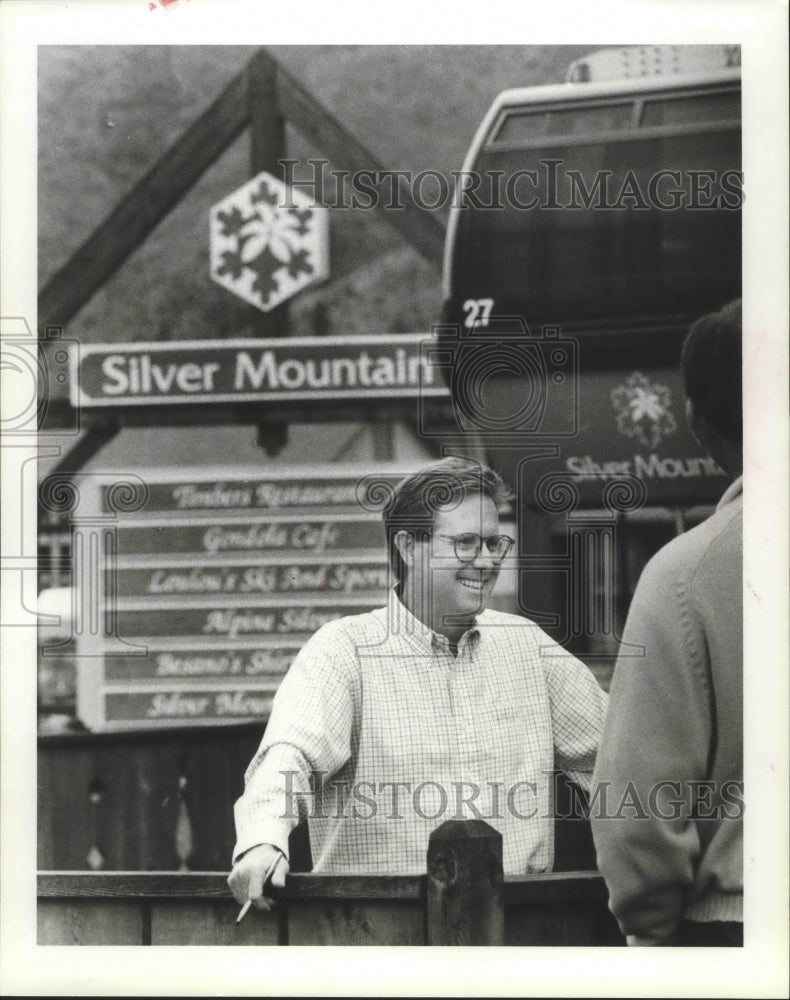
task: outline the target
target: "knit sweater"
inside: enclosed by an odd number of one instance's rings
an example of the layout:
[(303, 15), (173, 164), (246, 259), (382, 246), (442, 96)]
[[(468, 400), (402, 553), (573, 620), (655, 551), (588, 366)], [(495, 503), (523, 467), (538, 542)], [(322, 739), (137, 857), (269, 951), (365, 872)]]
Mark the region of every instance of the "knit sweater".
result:
[(742, 479), (738, 479), (726, 492), (711, 518), (673, 540), (652, 558), (642, 574), (631, 605), (611, 687), (609, 708), (593, 778), (591, 818), (599, 868), (608, 884), (611, 908), (630, 944), (671, 944), (680, 921), (741, 921), (743, 892), (742, 821), (743, 808), (742, 687), (743, 633), (742, 588)]

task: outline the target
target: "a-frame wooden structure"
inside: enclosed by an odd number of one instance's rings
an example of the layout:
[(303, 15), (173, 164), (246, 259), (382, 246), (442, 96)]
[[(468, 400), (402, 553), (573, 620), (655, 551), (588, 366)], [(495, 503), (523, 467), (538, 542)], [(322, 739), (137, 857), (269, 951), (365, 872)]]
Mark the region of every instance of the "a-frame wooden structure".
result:
[[(41, 290), (38, 302), (39, 345), (45, 355), (57, 345), (57, 338), (71, 320), (245, 128), (251, 132), (250, 177), (264, 170), (279, 175), (278, 161), (285, 156), (285, 122), (290, 123), (338, 168), (352, 172), (365, 169), (378, 177), (386, 172), (383, 164), (264, 49), (257, 52), (208, 107), (167, 150)], [(398, 196), (404, 210), (386, 212), (382, 179), (376, 207), (410, 244), (434, 267), (440, 268), (445, 230), (438, 218), (415, 202), (409, 185), (398, 176)], [(140, 414), (117, 409), (110, 415), (92, 416), (83, 422), (85, 433), (61, 462), (61, 467), (76, 470), (121, 427), (140, 421)], [(50, 382), (41, 428), (43, 432), (73, 425), (75, 418), (63, 385)], [(258, 336), (286, 336), (287, 303), (266, 314), (255, 310), (254, 329)], [(178, 409), (179, 423), (219, 422), (229, 414), (207, 407)], [(284, 420), (283, 414), (267, 414), (267, 424), (273, 429)], [(145, 421), (167, 423), (176, 417), (172, 412), (158, 420), (147, 413)], [(347, 408), (337, 410), (339, 419), (360, 418)], [(293, 419), (311, 419), (310, 413), (286, 414)], [(236, 412), (231, 418), (236, 423), (245, 415)]]

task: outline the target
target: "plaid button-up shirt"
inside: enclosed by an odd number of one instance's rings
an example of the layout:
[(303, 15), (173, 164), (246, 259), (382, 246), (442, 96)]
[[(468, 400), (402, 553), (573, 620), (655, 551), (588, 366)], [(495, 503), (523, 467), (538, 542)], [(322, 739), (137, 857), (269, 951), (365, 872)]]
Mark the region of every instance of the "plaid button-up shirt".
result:
[(315, 633), (298, 654), (279, 688), (264, 738), (246, 773), (244, 793), (235, 806), (237, 841), (233, 859), (256, 844), (269, 842), (288, 854), (288, 835), (300, 818), (308, 817), (315, 872), (399, 874), (424, 872), (429, 833), (447, 819), (482, 818), (502, 833), (505, 874), (549, 871), (553, 863), (553, 771), (558, 767), (588, 790), (605, 713), (606, 697), (589, 670), (526, 618), (485, 610), (460, 640), (455, 656), (445, 637), (433, 633), (405, 609), (393, 592), (386, 608), (330, 622)]

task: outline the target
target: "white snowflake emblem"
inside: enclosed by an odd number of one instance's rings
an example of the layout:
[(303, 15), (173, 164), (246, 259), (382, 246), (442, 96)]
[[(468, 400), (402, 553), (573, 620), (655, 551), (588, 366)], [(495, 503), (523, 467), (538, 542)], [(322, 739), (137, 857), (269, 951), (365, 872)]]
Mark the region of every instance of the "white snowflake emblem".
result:
[(314, 203), (302, 193), (289, 188), (270, 174), (263, 172), (211, 208), (211, 277), (217, 282), (264, 311), (269, 311), (304, 288), (326, 278), (328, 274), (328, 214), (325, 207)]
[(659, 383), (651, 383), (641, 372), (635, 372), (625, 383), (611, 391), (611, 399), (616, 412), (616, 422), (618, 430), (627, 437), (635, 438), (645, 446), (654, 447), (665, 437), (677, 430), (677, 424), (671, 409), (671, 394), (668, 387)]

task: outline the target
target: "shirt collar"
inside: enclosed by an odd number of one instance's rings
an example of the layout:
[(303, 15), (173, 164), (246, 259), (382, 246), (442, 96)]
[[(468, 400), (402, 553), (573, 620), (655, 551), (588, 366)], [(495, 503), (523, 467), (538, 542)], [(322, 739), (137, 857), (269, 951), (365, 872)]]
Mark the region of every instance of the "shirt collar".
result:
[[(396, 592), (396, 587), (389, 592), (388, 605), (388, 613), (393, 633), (410, 638), (418, 644), (421, 649), (428, 651), (435, 649), (446, 649), (449, 645), (449, 641), (443, 634), (436, 633), (415, 616), (411, 612), (401, 601)], [(468, 636), (477, 635), (479, 631), (476, 617), (460, 641)]]
[(728, 488), (723, 495), (717, 505), (716, 510), (720, 510), (737, 499), (742, 496), (743, 490), (743, 476), (739, 476)]

